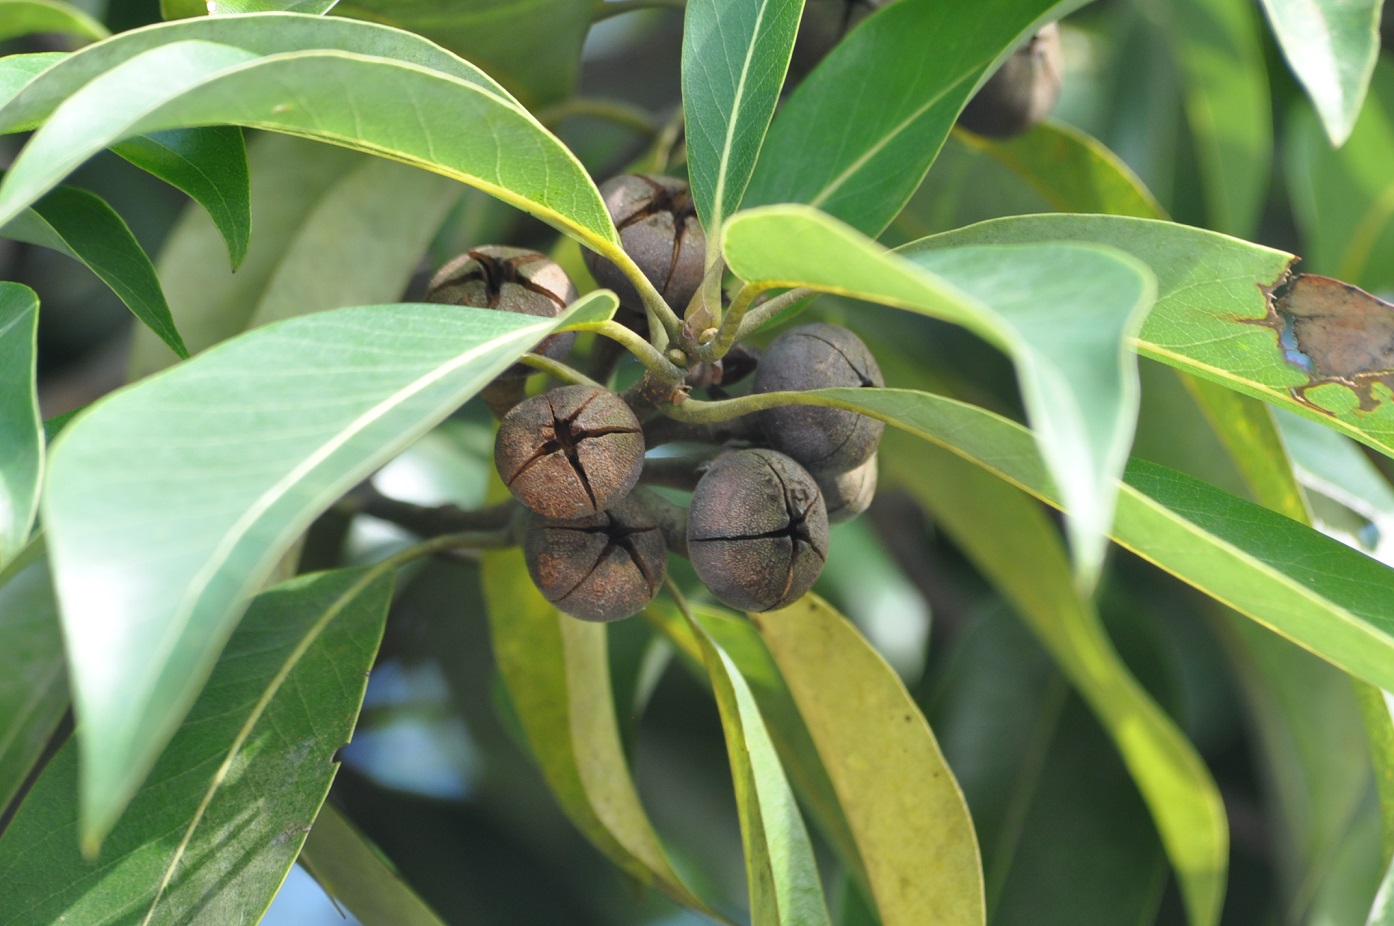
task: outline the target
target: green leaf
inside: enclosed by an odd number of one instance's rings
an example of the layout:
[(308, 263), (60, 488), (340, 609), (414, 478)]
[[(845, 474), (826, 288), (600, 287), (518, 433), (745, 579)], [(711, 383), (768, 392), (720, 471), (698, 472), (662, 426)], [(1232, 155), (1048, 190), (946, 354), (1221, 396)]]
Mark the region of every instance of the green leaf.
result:
[[(1303, 484), (1343, 504), (1373, 522), (1382, 540), (1394, 527), (1394, 489), (1355, 443), (1316, 423), (1281, 411), (1274, 417)], [(1376, 687), (1356, 682), (1353, 689), (1364, 719), (1364, 732), (1376, 778), (1383, 835), (1381, 863), (1388, 867), (1394, 858), (1394, 721), (1388, 694)], [(1303, 808), (1291, 830), (1296, 833), (1325, 824), (1328, 829), (1304, 840), (1309, 859), (1325, 862), (1334, 849), (1334, 830), (1351, 821), (1342, 818), (1330, 823), (1331, 813), (1320, 814), (1339, 798), (1314, 793), (1311, 804), (1323, 803), (1322, 808)], [(1344, 772), (1353, 765), (1346, 757), (1352, 750), (1333, 747), (1328, 740), (1346, 725), (1319, 720), (1309, 724), (1307, 738), (1318, 742), (1304, 754), (1311, 766), (1338, 764)], [(1291, 713), (1316, 718), (1323, 712), (1310, 709), (1309, 691), (1298, 680), (1300, 674), (1280, 665), (1269, 676), (1274, 698), (1294, 687), (1301, 695), (1286, 698)], [(1322, 776), (1310, 771), (1304, 776), (1309, 791), (1318, 784), (1336, 779), (1341, 786), (1349, 783), (1334, 771)], [(1330, 795), (1351, 793), (1348, 787), (1327, 789)], [(1318, 694), (1317, 704), (1321, 704), (1321, 688), (1313, 684), (1309, 690)], [(1327, 702), (1341, 695), (1326, 695)], [(1313, 849), (1326, 849), (1325, 857)]]
[(218, 926), (259, 921), (294, 860), (338, 769), (333, 755), (351, 735), (385, 623), (393, 585), (392, 575), (379, 570), (343, 570), (300, 577), (258, 596), (218, 662), (206, 688), (98, 855), (88, 860), (79, 851), (81, 826), (74, 798), (80, 776), (76, 742), (70, 741), (49, 764), (0, 840), (0, 883), (8, 887), (0, 923), (11, 925), (60, 922), (77, 926), (117, 923)]
[(1342, 149), (1333, 150), (1315, 114), (1305, 105), (1295, 105), (1289, 115), (1284, 150), (1287, 185), (1302, 237), (1304, 269), (1333, 276), (1375, 291), (1394, 288), (1394, 178), (1389, 174), (1387, 156), (1394, 144), (1394, 66), (1386, 61), (1375, 66), (1370, 98)]
[(108, 830), (190, 704), (218, 651), (249, 600), (299, 533), (338, 497), (444, 418), (555, 327), (577, 317), (614, 312), (614, 298), (604, 291), (577, 302), (571, 312), (546, 320), (491, 311), (427, 305), (372, 306), (321, 313), (258, 329), (96, 403), (68, 427), (54, 445), (43, 510), (67, 640), (83, 754), (81, 799), (85, 840), (93, 842)]
[(360, 55), (398, 59), (463, 80), (508, 99), (508, 93), (484, 72), (419, 36), (382, 26), (297, 14), (269, 13), (230, 17), (203, 17), (127, 31), (71, 54), (36, 80), (0, 111), (0, 133), (34, 128), (49, 118), (61, 104), (96, 77), (143, 52), (180, 41), (201, 40), (235, 46), (262, 55), (310, 49), (335, 49)]
[(1180, 68), (1184, 108), (1198, 154), (1208, 223), (1217, 230), (1242, 237), (1254, 235), (1269, 183), (1272, 150), (1272, 130), (1268, 83), (1259, 36), (1259, 20), (1250, 0), (1176, 0), (1148, 7), (1161, 19), (1162, 31)]
[[(783, 767), (798, 791), (801, 803), (809, 812), (843, 865), (861, 885), (867, 882), (860, 855), (834, 789), (802, 717), (766, 645), (750, 620), (715, 607), (695, 603), (690, 609), (706, 631), (734, 663), (753, 696), (781, 758)], [(656, 602), (644, 611), (695, 668), (695, 672), (702, 680), (707, 678), (704, 654), (686, 618), (674, 608)]]
[(688, 619), (705, 661), (722, 721), (740, 818), (752, 923), (756, 926), (831, 926), (813, 851), (787, 779), (752, 692), (731, 657), (709, 635), (695, 616)]
[(943, 662), (945, 672), (925, 709), (967, 797), (982, 844), (989, 915), (992, 926), (1078, 926), (1082, 924), (1151, 924), (1168, 877), (1164, 855), (1137, 787), (1104, 733), (1021, 622), (999, 608), (975, 609), (969, 623), (951, 640)]
[[(613, 225), (594, 184), (572, 153), (513, 101), (472, 82), (410, 64), (335, 51), (314, 51), (262, 56), (230, 45), (181, 41), (145, 52), (93, 79), (64, 103), (22, 149), (0, 189), (0, 222), (41, 194), (92, 154), (121, 139), (158, 130), (206, 124), (229, 123), (298, 134), (389, 157), (475, 185), (577, 237), (606, 254), (621, 254)], [(434, 118), (439, 112), (451, 112), (450, 120)], [(240, 16), (214, 21), (236, 24)], [(500, 159), (500, 150), (516, 153)]]
[(102, 24), (79, 8), (54, 0), (0, 0), (0, 42), (34, 33), (61, 33), (89, 40), (102, 39), (110, 34)]
[(1269, 509), (1304, 523), (1311, 523), (1306, 501), (1294, 475), (1284, 440), (1275, 422), (1277, 410), (1253, 397), (1238, 393), (1217, 382), (1182, 373), (1183, 381), (1213, 430), (1225, 447), (1230, 458), (1253, 498)]
[[(1101, 216), (1031, 216), (997, 220), (922, 240), (904, 249), (1047, 241), (1105, 242), (1148, 263), (1158, 278), (1159, 296), (1136, 341), (1138, 353), (1320, 422), (1390, 456), (1394, 456), (1394, 407), (1378, 398), (1384, 393), (1370, 391), (1373, 408), (1360, 408), (1369, 385), (1342, 381), (1339, 369), (1326, 379), (1316, 379), (1288, 360), (1261, 287), (1270, 286), (1284, 274), (1293, 259), (1291, 255), (1210, 232), (1164, 222)], [(1378, 343), (1379, 332), (1370, 331), (1371, 344)]]
[[(1356, 699), (1355, 682), (1342, 672), (1288, 641), (1279, 639), (1253, 623), (1233, 617), (1220, 627), (1250, 717), (1254, 744), (1271, 785), (1271, 815), (1285, 837), (1273, 847), (1278, 879), (1274, 896), (1288, 921), (1308, 921), (1312, 900), (1334, 872), (1333, 865), (1358, 814), (1375, 808), (1361, 808), (1371, 777), (1366, 728)], [(1374, 894), (1374, 878), (1366, 886), (1365, 901)], [(1377, 879), (1378, 861), (1372, 867)]]
[(786, 609), (752, 615), (797, 704), (840, 799), (864, 863), (877, 910), (884, 926), (982, 924), (985, 920), (982, 872), (973, 825), (961, 792), (922, 714), (894, 672), (846, 620), (814, 596), (807, 596)]
[(21, 555), (0, 572), (0, 639), (6, 642), (0, 649), (0, 817), (4, 813), (43, 752), (69, 704), (60, 625), (42, 540), (35, 538)]
[(208, 13), (206, 0), (160, 0), (161, 17), (166, 20), (173, 20), (204, 16)]
[(131, 163), (183, 191), (205, 209), (224, 239), (232, 269), (237, 269), (246, 255), (250, 233), (249, 175), (246, 150), (241, 130), (235, 127), (210, 126), (205, 128), (159, 132), (130, 139), (113, 146), (112, 151)]
[(425, 37), (477, 64), (515, 93), (531, 109), (575, 95), (583, 46), (595, 12), (595, 5), (575, 0), (344, 0), (335, 9), (336, 14), (391, 25)]
[(59, 187), (46, 194), (0, 229), (0, 235), (59, 251), (85, 265), (115, 293), (137, 318), (152, 330), (181, 358), (188, 356), (188, 352), (173, 321), (154, 267), (124, 221), (103, 199), (92, 193), (73, 187)]
[(1061, 212), (1092, 213), (1154, 218), (1166, 218), (1163, 209), (1143, 183), (1121, 159), (1097, 140), (1077, 129), (1062, 123), (1046, 122), (1019, 136), (1009, 139), (991, 139), (965, 132), (958, 136), (966, 146), (999, 162), (1026, 181), (1054, 209)]
[(1192, 925), (1217, 924), (1224, 895), (1229, 845), (1227, 821), (1219, 790), (1193, 746), (1134, 678), (1110, 642), (1091, 600), (1080, 596), (1070, 580), (1069, 563), (1054, 527), (1030, 498), (993, 475), (942, 449), (920, 446), (913, 453), (886, 454), (888, 474), (907, 487), (1032, 628), (1109, 733), (1149, 807), (1178, 879)]
[(0, 57), (0, 108), (6, 104), (39, 73), (68, 56), (65, 52), (41, 52), (40, 53), (16, 54)]
[(328, 893), (354, 915), (363, 926), (443, 926), (443, 922), (402, 878), (381, 853), (333, 804), (324, 804), (302, 848), (299, 860)]
[[(1119, 544), (1350, 673), (1388, 691), (1394, 688), (1394, 621), (1386, 605), (1394, 591), (1394, 570), (1297, 522), (1237, 498), (1200, 481), (1157, 465), (1133, 460), (1125, 472), (1111, 535)], [(928, 393), (891, 389), (829, 389), (800, 394), (804, 401), (868, 413), (967, 458), (1057, 508), (1061, 500), (1026, 429), (991, 412)]]
[(338, 0), (210, 0), (207, 12), (211, 15), (226, 15), (268, 12), (291, 12), (322, 16), (335, 6)]
[(682, 91), (689, 174), (694, 202), (712, 245), (725, 218), (737, 210), (751, 177), (786, 74), (804, 2), (800, 0), (691, 0), (685, 8), (682, 54)]
[(1320, 115), (1332, 145), (1339, 146), (1348, 139), (1361, 109), (1380, 46), (1379, 25), (1382, 3), (1374, 0), (1263, 0), (1263, 6), (1285, 56)]
[(0, 282), (0, 567), (16, 556), (26, 543), (37, 512), (44, 453), (44, 445), (36, 388), (36, 349), (38, 301), (33, 291), (17, 283)]
[(1067, 499), (1071, 545), (1080, 578), (1089, 586), (1097, 579), (1113, 507), (1113, 481), (1123, 466), (1136, 422), (1138, 391), (1135, 361), (1127, 347), (1151, 303), (1155, 285), (1145, 267), (1117, 252), (1050, 243), (1012, 249), (966, 248), (953, 251), (908, 250), (892, 254), (850, 229), (802, 206), (748, 210), (728, 223), (722, 248), (734, 273), (765, 286), (805, 286), (905, 308), (960, 324), (1007, 352), (1016, 365), (1024, 401), (1053, 475)]
[[(252, 147), (252, 217), (258, 232), (243, 266), (235, 271), (221, 268), (222, 237), (203, 213), (191, 210), (178, 221), (157, 263), (173, 312), (192, 350), (196, 352), (243, 331), (277, 320), (350, 305), (385, 303), (399, 298), (443, 218), (465, 188), (446, 178), (389, 161), (282, 136), (264, 135)], [(137, 333), (129, 368), (136, 377), (166, 367), (175, 358), (156, 339)]]
[(809, 203), (873, 237), (883, 230), (919, 185), (971, 94), (1018, 42), (1044, 23), (1082, 5), (1083, 0), (1001, 0), (946, 4), (937, 0), (902, 0), (877, 11), (839, 43), (791, 95), (772, 124), (744, 201), (747, 206), (790, 202)]
[(640, 802), (622, 750), (608, 670), (605, 627), (566, 616), (545, 600), (530, 579), (520, 550), (490, 552), (483, 557), (482, 578), (497, 665), (534, 755), (556, 799), (577, 828), (618, 867), (640, 883), (658, 889), (677, 902), (709, 913), (709, 908), (688, 889), (674, 871)]

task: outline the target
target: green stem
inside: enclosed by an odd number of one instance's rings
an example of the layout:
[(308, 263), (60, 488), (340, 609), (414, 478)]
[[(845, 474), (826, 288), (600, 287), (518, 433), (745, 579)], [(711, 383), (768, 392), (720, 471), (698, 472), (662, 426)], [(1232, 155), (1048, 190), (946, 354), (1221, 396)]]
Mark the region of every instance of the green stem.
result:
[(726, 400), (706, 401), (688, 398), (665, 406), (663, 410), (664, 414), (679, 421), (696, 424), (707, 424), (725, 421), (776, 407), (801, 404), (822, 406), (856, 411), (860, 414), (867, 413), (850, 406), (847, 402), (822, 395), (818, 392), (778, 391), (765, 393), (751, 394)]
[(712, 459), (722, 449), (713, 447), (707, 452), (674, 456), (646, 457), (640, 479), (641, 484), (685, 491), (692, 491), (700, 477), (697, 472), (698, 468)]
[(598, 22), (633, 11), (648, 9), (684, 9), (686, 0), (613, 0), (606, 2), (600, 0), (594, 4), (594, 11), (592, 15), (592, 23)]
[(618, 343), (628, 349), (645, 368), (663, 381), (675, 385), (682, 383), (687, 374), (651, 344), (625, 326), (613, 321), (606, 321), (597, 323), (587, 323), (569, 326), (568, 330), (591, 331)]
[(646, 111), (625, 101), (590, 98), (573, 98), (553, 105), (537, 114), (537, 119), (550, 129), (570, 118), (585, 117), (607, 121), (629, 129), (649, 139), (657, 138), (660, 128)]
[(709, 344), (697, 346), (696, 352), (699, 359), (711, 363), (721, 359), (736, 341), (742, 322), (753, 302), (764, 289), (756, 284), (745, 283), (737, 293), (721, 321), (716, 337)]
[(562, 381), (573, 384), (603, 388), (600, 384), (591, 379), (584, 374), (566, 364), (538, 354), (529, 353), (522, 356), (519, 362), (535, 369), (545, 372)]
[(746, 312), (734, 339), (738, 341), (753, 333), (771, 319), (794, 304), (817, 295), (817, 291), (807, 288), (796, 288), (785, 292), (750, 309)]

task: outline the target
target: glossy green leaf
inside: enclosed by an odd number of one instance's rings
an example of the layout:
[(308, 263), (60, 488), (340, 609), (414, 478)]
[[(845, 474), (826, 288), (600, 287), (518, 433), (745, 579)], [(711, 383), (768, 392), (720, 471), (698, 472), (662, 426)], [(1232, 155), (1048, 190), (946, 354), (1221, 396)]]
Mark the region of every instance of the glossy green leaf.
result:
[[(223, 239), (202, 212), (186, 211), (169, 238), (157, 263), (173, 312), (192, 350), (196, 352), (246, 329), (295, 316), (343, 306), (392, 302), (401, 296), (436, 230), (464, 187), (444, 177), (392, 162), (282, 136), (266, 135), (252, 147), (252, 215), (257, 231), (245, 264), (234, 272), (219, 266)], [(137, 377), (167, 366), (175, 358), (155, 339), (137, 334), (129, 369)]]
[(745, 198), (746, 206), (791, 202), (810, 204), (873, 236), (883, 230), (917, 188), (971, 94), (1018, 42), (1044, 23), (1082, 5), (1082, 0), (1000, 0), (947, 4), (934, 0), (902, 0), (879, 10), (839, 43), (791, 95), (772, 124)]
[[(266, 299), (273, 298), (288, 309), (301, 304), (309, 311), (343, 306), (337, 292), (321, 298), (316, 291), (338, 283), (317, 271), (313, 277), (300, 275), (299, 264), (286, 262), (285, 255), (294, 250), (302, 260), (313, 253), (328, 260), (316, 247), (344, 248), (347, 242), (314, 231), (328, 226), (315, 217), (327, 210), (340, 219), (352, 203), (339, 207), (336, 191), (365, 160), (365, 155), (288, 136), (268, 134), (255, 138), (249, 147), (252, 221), (257, 230), (242, 266), (234, 272), (222, 268), (225, 243), (206, 211), (187, 207), (174, 225), (156, 264), (176, 321), (193, 354), (246, 330)], [(158, 339), (137, 330), (128, 367), (130, 378), (135, 379), (169, 366), (176, 359)], [(394, 290), (351, 303), (369, 304), (397, 299), (401, 289)]]
[(76, 926), (119, 923), (215, 926), (260, 920), (295, 858), (338, 769), (333, 755), (350, 738), (385, 624), (393, 583), (391, 574), (375, 570), (344, 570), (301, 577), (260, 595), (230, 640), (204, 691), (122, 819), (93, 859), (79, 853), (81, 827), (74, 798), (80, 775), (76, 741), (70, 741), (49, 764), (0, 840), (0, 924), (61, 923)]
[(192, 701), (214, 657), (248, 602), (296, 537), (335, 499), (435, 425), (560, 323), (613, 313), (614, 297), (604, 292), (585, 298), (557, 319), (544, 320), (490, 311), (427, 305), (372, 306), (321, 313), (258, 329), (98, 402), (69, 426), (53, 447), (44, 510), (83, 744), (82, 791), (84, 838), (93, 842), (107, 831)]
[(1036, 503), (1000, 479), (945, 450), (921, 446), (908, 453), (886, 454), (887, 475), (906, 486), (1029, 624), (1111, 736), (1148, 805), (1175, 870), (1192, 924), (1217, 924), (1224, 896), (1229, 850), (1228, 827), (1219, 789), (1188, 739), (1137, 682), (1119, 656), (1103, 628), (1091, 599), (1081, 597), (1071, 583), (1068, 560), (1056, 530)]
[(1021, 621), (1000, 609), (975, 609), (971, 620), (950, 642), (943, 661), (945, 672), (926, 704), (926, 712), (965, 793), (982, 846), (990, 923), (994, 926), (1055, 926), (1152, 924), (1168, 874), (1165, 857), (1138, 789), (1102, 730)]
[[(234, 46), (198, 41), (160, 46), (117, 65), (76, 92), (48, 120), (19, 154), (0, 189), (0, 222), (30, 203), (94, 152), (124, 138), (159, 130), (217, 123), (230, 123), (303, 135), (403, 161), (479, 187), (577, 237), (608, 255), (620, 253), (616, 233), (596, 187), (572, 153), (514, 102), (472, 82), (404, 63), (335, 51), (312, 51), (262, 56)], [(438, 112), (453, 113), (448, 121), (431, 117)], [(499, 158), (499, 150), (515, 152), (515, 157)], [(237, 23), (239, 16), (216, 21)]]
[(1348, 507), (1377, 525), (1382, 535), (1386, 530), (1394, 530), (1394, 488), (1355, 443), (1318, 423), (1289, 412), (1279, 411), (1274, 418), (1301, 483)]
[(1162, 30), (1180, 69), (1182, 97), (1201, 172), (1208, 225), (1220, 231), (1243, 237), (1254, 235), (1268, 186), (1272, 151), (1271, 104), (1259, 33), (1259, 18), (1250, 0), (1175, 0), (1150, 7), (1161, 20)]
[(39, 53), (17, 54), (0, 57), (0, 107), (4, 106), (12, 98), (39, 73), (66, 57), (67, 53), (55, 52), (37, 52)]
[(972, 821), (961, 792), (922, 714), (890, 668), (845, 619), (814, 596), (807, 596), (786, 609), (752, 615), (797, 704), (840, 799), (864, 863), (872, 895), (884, 926), (907, 926), (929, 922), (951, 926), (985, 923), (982, 870)]
[(1088, 586), (1097, 578), (1113, 506), (1113, 481), (1122, 468), (1136, 421), (1138, 393), (1136, 362), (1127, 348), (1154, 296), (1155, 284), (1147, 270), (1131, 258), (1106, 250), (1051, 243), (1013, 249), (967, 248), (952, 251), (906, 250), (893, 254), (845, 226), (802, 206), (749, 210), (727, 224), (723, 248), (731, 269), (744, 279), (769, 286), (804, 286), (898, 306), (960, 324), (1007, 352), (1016, 365), (1024, 401), (1053, 475), (1068, 500), (1071, 545), (1079, 575)]
[(80, 8), (55, 0), (0, 0), (0, 41), (35, 33), (61, 33), (89, 40), (98, 40), (110, 34), (102, 24)]
[(1394, 287), (1394, 176), (1389, 175), (1387, 155), (1394, 143), (1394, 66), (1385, 61), (1375, 67), (1369, 99), (1344, 146), (1333, 150), (1315, 113), (1305, 105), (1294, 106), (1288, 118), (1284, 150), (1287, 185), (1302, 236), (1303, 269), (1339, 278), (1376, 292)]
[(640, 802), (624, 756), (614, 710), (603, 625), (580, 621), (561, 613), (541, 596), (529, 576), (520, 550), (489, 552), (483, 558), (482, 575), (496, 662), (533, 753), (556, 799), (573, 823), (611, 861), (641, 884), (656, 888), (679, 903), (704, 910), (709, 909), (683, 883), (673, 869)]
[[(798, 791), (800, 801), (848, 871), (859, 884), (867, 883), (860, 855), (834, 789), (807, 728), (770, 652), (751, 621), (716, 607), (695, 603), (689, 607), (706, 631), (733, 662), (751, 692), (782, 761), (784, 770)], [(657, 601), (644, 611), (661, 629), (704, 679), (706, 675), (703, 652), (685, 617), (675, 608)]]
[(752, 174), (786, 74), (804, 2), (800, 0), (692, 0), (685, 7), (682, 56), (682, 90), (688, 164), (693, 200), (711, 243), (725, 219), (737, 210)]
[(0, 132), (34, 128), (46, 120), (63, 102), (96, 77), (143, 52), (180, 41), (208, 41), (238, 47), (262, 55), (309, 49), (334, 49), (360, 55), (397, 59), (452, 76), (508, 99), (508, 93), (484, 72), (419, 36), (382, 26), (299, 14), (266, 13), (231, 17), (206, 17), (156, 25), (124, 32), (74, 53), (32, 83), (0, 111)]
[[(1394, 688), (1394, 624), (1386, 605), (1394, 591), (1394, 570), (1312, 529), (1180, 473), (1134, 459), (1126, 470), (1111, 535), (1119, 544), (1350, 673), (1388, 691)], [(828, 389), (799, 394), (802, 401), (846, 408), (879, 418), (963, 456), (1054, 506), (1061, 506), (1028, 430), (991, 412), (928, 393), (891, 389)]]
[(1077, 129), (1062, 123), (1046, 122), (1015, 138), (1002, 140), (960, 133), (966, 146), (1001, 163), (1024, 180), (1057, 211), (1131, 216), (1143, 218), (1165, 218), (1164, 212), (1151, 193), (1121, 159), (1097, 140)]
[(12, 559), (28, 541), (38, 506), (44, 450), (36, 387), (36, 349), (38, 301), (33, 291), (17, 283), (0, 282), (0, 566)]
[[(1394, 456), (1394, 409), (1370, 383), (1346, 385), (1336, 375), (1326, 380), (1313, 379), (1298, 365), (1289, 361), (1272, 322), (1261, 286), (1273, 284), (1291, 264), (1291, 255), (1210, 232), (1162, 222), (1099, 216), (1029, 216), (988, 222), (916, 242), (904, 249), (1051, 241), (1106, 242), (1150, 264), (1159, 281), (1159, 296), (1136, 341), (1138, 353), (1321, 422), (1389, 456)], [(1362, 389), (1369, 390), (1373, 407), (1361, 409)], [(1371, 344), (1378, 343), (1379, 332), (1371, 331)]]
[(381, 853), (333, 804), (327, 803), (321, 809), (305, 841), (299, 860), (327, 892), (364, 926), (443, 926), (443, 922), (402, 878)]
[(103, 199), (92, 193), (73, 187), (58, 187), (45, 195), (0, 229), (0, 235), (56, 250), (82, 263), (104, 282), (141, 321), (153, 331), (180, 357), (188, 357), (188, 352), (173, 321), (154, 266), (123, 220)]
[(315, 15), (324, 15), (336, 5), (337, 0), (210, 0), (207, 12), (211, 15), (228, 15), (267, 12), (291, 12)]
[(722, 720), (740, 820), (753, 926), (831, 926), (812, 847), (792, 792), (752, 692), (732, 659), (693, 616), (688, 619), (705, 661)]
[[(1355, 443), (1314, 422), (1280, 411), (1275, 419), (1303, 484), (1345, 505), (1371, 521), (1379, 537), (1378, 551), (1387, 549), (1385, 539), (1394, 526), (1394, 489)], [(1383, 835), (1382, 863), (1388, 867), (1394, 858), (1394, 709), (1388, 694), (1378, 688), (1356, 682), (1354, 690), (1364, 721), (1364, 730), (1378, 792)], [(1354, 764), (1347, 757), (1353, 750), (1332, 748), (1329, 743), (1320, 742), (1309, 753), (1312, 762), (1338, 763), (1345, 769)], [(1328, 737), (1343, 726), (1314, 723), (1309, 727)], [(1288, 700), (1296, 709), (1308, 707), (1305, 696)], [(1309, 812), (1301, 823), (1321, 819), (1316, 812)], [(1283, 691), (1282, 686), (1270, 683), (1270, 690)], [(1322, 845), (1318, 839), (1308, 839), (1308, 844)], [(1283, 673), (1284, 681), (1297, 673)], [(1309, 782), (1317, 777), (1308, 773)]]
[(1320, 115), (1332, 145), (1339, 146), (1347, 140), (1360, 112), (1380, 48), (1379, 25), (1382, 4), (1377, 0), (1262, 0), (1275, 35), (1288, 61)]
[(251, 222), (247, 157), (241, 130), (235, 127), (212, 126), (204, 128), (159, 132), (130, 139), (112, 147), (114, 152), (138, 167), (183, 191), (205, 209), (224, 239), (232, 268), (236, 270), (246, 256)]
[(335, 14), (391, 25), (423, 36), (477, 64), (508, 87), (530, 108), (562, 100), (576, 93), (582, 49), (595, 12), (593, 4), (571, 0), (343, 0), (334, 9)]
[(21, 555), (0, 572), (0, 639), (6, 642), (0, 649), (0, 815), (2, 815), (39, 758), (67, 708), (69, 702), (60, 625), (42, 540), (35, 538)]

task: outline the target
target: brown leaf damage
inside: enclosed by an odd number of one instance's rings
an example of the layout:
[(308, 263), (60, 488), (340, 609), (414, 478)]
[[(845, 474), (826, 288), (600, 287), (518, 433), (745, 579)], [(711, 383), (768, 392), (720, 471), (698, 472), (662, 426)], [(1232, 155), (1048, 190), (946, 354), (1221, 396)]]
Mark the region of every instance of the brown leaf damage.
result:
[[(1329, 416), (1334, 412), (1308, 399), (1307, 392), (1321, 385), (1338, 385), (1347, 388), (1357, 397), (1360, 411), (1372, 412), (1394, 396), (1394, 306), (1355, 286), (1327, 277), (1288, 271), (1270, 286), (1260, 286), (1267, 299), (1267, 315), (1261, 319), (1238, 319), (1242, 323), (1267, 327), (1273, 331), (1286, 360), (1309, 376), (1306, 384), (1288, 387), (1295, 401)], [(1379, 394), (1375, 392), (1376, 383), (1385, 387)]]

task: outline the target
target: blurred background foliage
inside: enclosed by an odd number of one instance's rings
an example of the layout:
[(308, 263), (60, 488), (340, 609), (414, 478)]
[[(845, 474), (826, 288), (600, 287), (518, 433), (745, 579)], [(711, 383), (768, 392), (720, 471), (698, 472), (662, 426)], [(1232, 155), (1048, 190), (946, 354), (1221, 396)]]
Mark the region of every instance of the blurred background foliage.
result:
[[(1303, 268), (1394, 296), (1394, 63), (1385, 51), (1350, 141), (1335, 150), (1250, 0), (1098, 0), (1064, 21), (1065, 81), (1053, 124), (1008, 144), (956, 134), (885, 239), (891, 244), (995, 216), (1091, 208), (1062, 167), (1050, 185), (1018, 166), (1083, 131), (1123, 160), (1155, 198), (1136, 197), (1129, 207), (1302, 254)], [(1035, 636), (916, 496), (915, 472), (926, 446), (888, 433), (881, 492), (868, 518), (836, 529), (834, 558), (816, 590), (850, 616), (905, 680), (929, 719), (969, 800), (983, 851), (990, 920), (995, 925), (1184, 923), (1182, 903), (1145, 804), (1107, 736)], [(522, 744), (492, 662), (476, 563), (430, 561), (403, 578), (360, 724), (330, 796), (449, 923), (680, 924), (706, 921), (630, 884), (579, 835), (556, 805)], [(1233, 833), (1225, 924), (1362, 926), (1383, 872), (1377, 790), (1358, 702), (1347, 676), (1117, 548), (1100, 601), (1107, 628), (1128, 667), (1194, 742), (1220, 785)], [(105, 153), (70, 181), (106, 197), (158, 261), (168, 296), (193, 350), (227, 335), (188, 319), (224, 317), (229, 304), (254, 324), (291, 311), (418, 297), (431, 270), (464, 248), (488, 241), (558, 249), (554, 232), (486, 196), (388, 162), (287, 138), (250, 136), (255, 226), (251, 254), (235, 276), (207, 256), (223, 247), (207, 218), (168, 186)], [(599, 180), (628, 167), (678, 113), (681, 11), (659, 6), (601, 18), (580, 0), (360, 0), (335, 11), (417, 30), (484, 66), (561, 135)], [(647, 622), (613, 626), (611, 656), (619, 715), (641, 793), (682, 875), (731, 913), (745, 905), (740, 837), (719, 719), (710, 695)], [(29, 284), (42, 298), (40, 378), (45, 418), (71, 409), (167, 361), (159, 346), (132, 335), (130, 313), (96, 278), (63, 255), (0, 240), (0, 277)], [(895, 385), (944, 391), (1019, 417), (1013, 373), (1006, 359), (959, 328), (825, 296), (811, 312), (856, 323)], [(414, 502), (476, 505), (484, 499), (491, 421), (471, 406), (376, 477), (382, 492)], [(1308, 497), (1327, 530), (1384, 558), (1394, 500), (1377, 462), (1350, 444), (1348, 460), (1301, 459), (1301, 423), (1286, 432)], [(1242, 481), (1175, 375), (1143, 359), (1144, 404), (1135, 453), (1245, 495)], [(405, 541), (390, 525), (337, 520), (331, 512), (308, 538), (305, 563), (342, 542), (364, 560)], [(343, 921), (299, 867), (264, 922), (274, 925)], [(78, 3), (116, 32), (161, 19), (160, 0), (88, 0)], [(861, 4), (808, 0), (807, 23), (835, 31)], [(840, 887), (842, 924), (870, 923), (852, 888)], [(806, 70), (829, 36), (803, 37), (793, 67)], [(26, 39), (23, 50), (63, 49), (62, 40)], [(583, 277), (573, 245), (560, 245), (560, 257)], [(12, 158), (20, 139), (0, 138), (0, 161)]]

